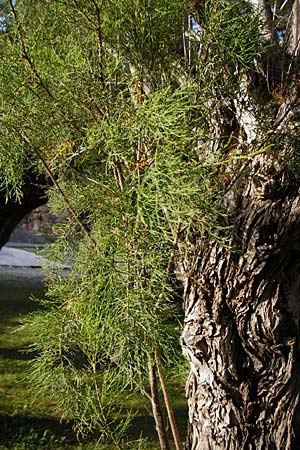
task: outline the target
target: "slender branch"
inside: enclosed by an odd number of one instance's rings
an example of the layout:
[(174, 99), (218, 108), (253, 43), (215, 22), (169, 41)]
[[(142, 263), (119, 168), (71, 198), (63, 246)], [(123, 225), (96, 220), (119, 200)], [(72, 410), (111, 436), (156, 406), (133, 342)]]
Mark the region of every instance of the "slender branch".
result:
[(72, 1), (80, 15), (82, 15), (87, 22), (91, 25), (93, 29), (96, 29), (95, 23), (93, 21), (80, 7), (77, 0), (72, 0)]
[[(19, 36), (22, 49), (22, 55), (25, 60), (27, 63), (31, 71), (37, 79), (39, 83), (46, 92), (50, 98), (54, 98), (53, 94), (51, 92), (46, 84), (45, 84), (36, 68), (30, 56), (27, 51), (23, 35), (21, 28), (20, 27), (20, 31)], [(14, 19), (16, 23), (18, 23), (18, 19), (15, 7), (14, 6), (13, 0), (9, 0), (9, 2)]]
[(78, 216), (71, 204), (69, 200), (52, 172), (46, 161), (40, 151), (33, 146), (30, 140), (24, 131), (20, 133), (22, 137), (30, 146), (35, 155), (42, 164), (47, 174), (51, 180), (54, 186), (60, 194), (67, 208), (82, 231), (86, 236), (89, 240), (93, 248), (96, 249), (97, 247), (96, 241), (90, 235), (89, 231), (85, 225)]
[(159, 398), (157, 382), (157, 368), (149, 359), (148, 366), (149, 379), (151, 391), (151, 404), (157, 432), (160, 444), (161, 450), (170, 450), (167, 438), (165, 427), (163, 420), (162, 410), (161, 405)]
[[(145, 397), (151, 402), (152, 402), (152, 398), (150, 394), (145, 390), (135, 378), (131, 377), (131, 383), (135, 385), (144, 397)], [(123, 370), (119, 363), (116, 361), (114, 361), (114, 364), (121, 370), (119, 371)]]
[(300, 9), (299, 0), (295, 0), (294, 3), (292, 12), (293, 14), (292, 32), (293, 36), (294, 44), (293, 54), (296, 56), (298, 55), (300, 36)]
[(119, 161), (116, 158), (115, 163), (113, 166), (113, 172), (114, 178), (118, 187), (122, 192), (124, 189), (124, 183), (122, 169)]
[(156, 355), (156, 363), (160, 382), (168, 415), (171, 429), (175, 445), (176, 450), (183, 450), (182, 442), (181, 442), (177, 426), (173, 408), (171, 402), (168, 390), (161, 365), (160, 359), (158, 355)]
[(103, 68), (103, 41), (101, 23), (101, 14), (100, 9), (95, 0), (91, 0), (94, 6), (96, 11), (97, 23), (97, 34), (98, 54), (98, 61), (99, 79), (100, 83), (104, 83)]
[(97, 35), (98, 57), (98, 61), (99, 79), (100, 83), (104, 83), (103, 68), (103, 42), (101, 22), (101, 14), (100, 9), (96, 1), (92, 0), (92, 2), (95, 8), (97, 21), (97, 25), (96, 26), (94, 22), (80, 7), (77, 0), (72, 0), (73, 3), (77, 9), (77, 10), (85, 19), (92, 27), (94, 31), (96, 31)]
[(95, 390), (96, 394), (96, 397), (100, 412), (103, 423), (104, 426), (106, 431), (112, 440), (117, 450), (122, 450), (118, 442), (115, 438), (110, 426), (105, 410), (103, 404), (100, 394), (97, 379), (97, 374), (96, 365), (94, 361), (91, 366), (92, 368), (92, 376)]
[(185, 24), (182, 28), (182, 37), (183, 47), (184, 57), (186, 68), (188, 65), (188, 51), (187, 49), (188, 45), (188, 41), (185, 33), (186, 31), (186, 26)]

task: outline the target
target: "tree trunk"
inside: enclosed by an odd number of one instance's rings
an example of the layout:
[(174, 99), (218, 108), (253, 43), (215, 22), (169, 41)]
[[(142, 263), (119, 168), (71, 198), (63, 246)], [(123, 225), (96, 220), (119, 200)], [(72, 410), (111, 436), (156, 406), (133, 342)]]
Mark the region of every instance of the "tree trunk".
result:
[[(297, 188), (286, 190), (280, 188), (283, 174), (274, 175), (275, 167), (270, 154), (257, 156), (252, 163), (252, 176), (236, 184), (228, 197), (234, 232), (231, 248), (224, 248), (207, 236), (199, 239), (192, 250), (193, 256), (182, 260), (179, 268), (184, 282), (184, 298), (185, 326), (182, 339), (184, 353), (190, 363), (190, 373), (187, 385), (187, 394), (189, 401), (189, 427), (187, 449), (192, 450), (276, 450), (295, 450), (300, 448), (299, 431), (299, 398), (300, 376), (299, 357), (300, 281), (300, 196)], [(265, 168), (264, 176), (256, 170)]]
[(288, 32), (288, 43), (289, 51), (291, 55), (296, 56), (299, 54), (300, 38), (300, 1), (298, 0), (294, 0), (293, 6), (290, 19), (290, 26)]

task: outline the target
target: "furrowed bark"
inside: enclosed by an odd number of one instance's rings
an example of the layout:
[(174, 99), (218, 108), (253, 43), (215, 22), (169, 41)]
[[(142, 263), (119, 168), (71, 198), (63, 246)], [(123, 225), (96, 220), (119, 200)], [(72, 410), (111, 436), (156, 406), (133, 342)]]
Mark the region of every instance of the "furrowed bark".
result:
[[(266, 144), (276, 142), (274, 147), (247, 161), (239, 176), (233, 175), (222, 203), (232, 229), (231, 240), (226, 247), (208, 235), (195, 236), (187, 254), (183, 249), (183, 243), (178, 239), (179, 255), (176, 269), (184, 285), (183, 305), (185, 320), (182, 341), (183, 352), (190, 364), (190, 372), (186, 388), (189, 406), (187, 450), (298, 450), (300, 445), (299, 403), (300, 381), (299, 333), (300, 329), (300, 185), (286, 169), (290, 158), (294, 158), (299, 142), (297, 131), (299, 127), (298, 102), (299, 77), (295, 74), (289, 90), (284, 91), (282, 79), (295, 68), (297, 39), (293, 37), (290, 52), (295, 58), (289, 59), (284, 49), (279, 51), (275, 61), (271, 51), (268, 58), (270, 65), (263, 68), (263, 75), (253, 75), (249, 69), (240, 71), (240, 84), (236, 89), (236, 96), (231, 99), (232, 131), (237, 147), (241, 145), (241, 154), (262, 150)], [(223, 99), (223, 104), (216, 104), (209, 118), (211, 128), (209, 135), (213, 144), (203, 143), (208, 149), (207, 154), (212, 160), (220, 149), (219, 143), (227, 134), (223, 124), (231, 122), (225, 117), (226, 103)], [(249, 0), (253, 7), (263, 15), (263, 36), (270, 41), (274, 38), (266, 1)], [(260, 89), (265, 89), (266, 98), (272, 98), (273, 92), (285, 92), (280, 104), (272, 99), (272, 108), (264, 108), (256, 100), (262, 96)], [(298, 28), (297, 19), (299, 0), (295, 0), (292, 15), (293, 23), (291, 36), (296, 36)], [(268, 67), (277, 67), (282, 67), (281, 79)], [(237, 166), (225, 169), (230, 179)], [(286, 57), (291, 64), (287, 71), (283, 62)], [(252, 81), (257, 77), (262, 85)], [(297, 172), (297, 166), (291, 170)]]
[[(244, 181), (243, 186), (235, 186), (231, 199), (231, 212), (234, 219), (234, 237), (231, 250), (224, 248), (207, 236), (198, 239), (193, 250), (194, 257), (181, 262), (180, 268), (185, 287), (184, 297), (185, 325), (182, 337), (183, 351), (190, 363), (191, 370), (187, 386), (187, 395), (189, 399), (189, 427), (187, 449), (192, 450), (242, 450), (261, 450), (276, 449), (295, 450), (299, 448), (299, 369), (300, 277), (300, 201), (299, 188), (288, 192), (274, 189), (272, 175), (259, 182), (252, 175)], [(260, 155), (253, 161), (252, 170), (256, 170), (257, 165), (267, 168), (265, 174), (274, 172), (271, 155)]]

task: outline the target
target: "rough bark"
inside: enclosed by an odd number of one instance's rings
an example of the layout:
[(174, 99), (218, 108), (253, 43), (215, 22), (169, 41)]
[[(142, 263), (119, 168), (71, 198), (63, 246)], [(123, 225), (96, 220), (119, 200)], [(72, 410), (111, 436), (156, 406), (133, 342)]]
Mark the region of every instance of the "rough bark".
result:
[(44, 179), (37, 179), (33, 174), (26, 174), (22, 190), (23, 196), (20, 202), (19, 202), (14, 199), (5, 200), (5, 195), (0, 193), (0, 248), (8, 241), (10, 235), (14, 229), (28, 213), (47, 202), (45, 191), (45, 187), (46, 183)]
[[(242, 72), (236, 96), (230, 100), (234, 106), (230, 108), (235, 126), (232, 131), (244, 150), (255, 151), (269, 141), (277, 142), (273, 150), (257, 155), (247, 166), (244, 177), (237, 177), (224, 197), (222, 206), (228, 214), (228, 220), (232, 228), (232, 239), (225, 245), (208, 235), (196, 236), (186, 255), (179, 241), (179, 256), (177, 268), (184, 285), (183, 305), (185, 320), (182, 342), (183, 351), (190, 364), (190, 373), (187, 385), (187, 394), (189, 406), (187, 450), (295, 450), (300, 448), (299, 398), (300, 388), (299, 366), (300, 296), (300, 182), (288, 180), (286, 165), (296, 152), (299, 144), (297, 139), (299, 124), (299, 78), (296, 72), (289, 86), (283, 84), (292, 68), (297, 66), (297, 58), (291, 59), (282, 47), (274, 57), (271, 51), (267, 55), (268, 64), (253, 84), (250, 70)], [(217, 104), (210, 117), (212, 142), (219, 142), (226, 133), (217, 111), (223, 111)], [(297, 55), (299, 1), (295, 0), (291, 16), (293, 20), (289, 48), (290, 54)], [(251, 4), (265, 15), (264, 22), (268, 30), (272, 30), (265, 1), (250, 0)], [(253, 93), (257, 89), (257, 98), (262, 98), (263, 89), (272, 108), (256, 103)], [(219, 148), (211, 146), (209, 153), (212, 159)], [(278, 103), (272, 93), (284, 93)], [(269, 68), (276, 67), (280, 69), (280, 78)], [(271, 41), (273, 37), (266, 32), (264, 36)], [(290, 61), (286, 70), (285, 61)], [(219, 128), (213, 124), (218, 121)]]
[[(191, 371), (187, 385), (187, 395), (189, 399), (189, 436), (187, 446), (189, 450), (226, 449), (265, 450), (269, 449), (288, 450), (299, 448), (299, 368), (300, 270), (300, 195), (297, 189), (287, 192), (270, 189), (271, 178), (258, 182), (249, 176), (242, 186), (236, 186), (231, 196), (231, 213), (234, 220), (234, 237), (231, 249), (225, 248), (213, 241), (207, 236), (197, 240), (193, 250), (193, 256), (181, 262), (180, 268), (185, 287), (184, 296), (185, 326), (182, 341), (184, 353), (190, 362)], [(270, 156), (262, 155), (253, 160), (253, 170), (259, 165), (274, 169)]]
[(300, 1), (298, 0), (294, 0), (293, 6), (290, 17), (290, 21), (288, 33), (288, 48), (291, 55), (295, 56), (299, 55), (300, 37)]

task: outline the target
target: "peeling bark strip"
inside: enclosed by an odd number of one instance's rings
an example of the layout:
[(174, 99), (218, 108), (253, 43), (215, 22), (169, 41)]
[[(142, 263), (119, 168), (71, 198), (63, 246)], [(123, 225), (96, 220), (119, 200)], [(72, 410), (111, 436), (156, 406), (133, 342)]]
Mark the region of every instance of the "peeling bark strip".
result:
[[(181, 261), (181, 271), (185, 285), (184, 302), (185, 326), (182, 338), (184, 353), (190, 363), (191, 370), (187, 386), (187, 395), (189, 399), (189, 436), (187, 446), (188, 450), (269, 450), (299, 450), (299, 399), (300, 377), (299, 354), (300, 304), (300, 190), (292, 194), (275, 192), (269, 194), (271, 179), (255, 185), (252, 177), (245, 181), (244, 188), (234, 194), (235, 211), (233, 211), (235, 235), (232, 245), (237, 251), (225, 249), (206, 237), (199, 240), (194, 249), (194, 260)], [(269, 160), (265, 155), (259, 164), (268, 167)]]

